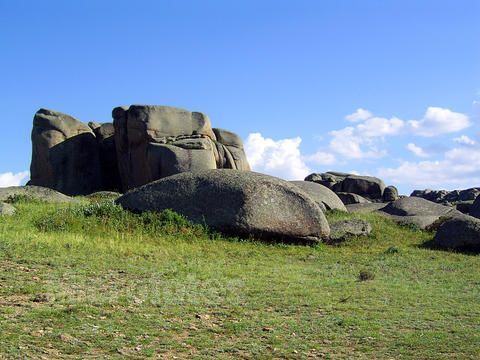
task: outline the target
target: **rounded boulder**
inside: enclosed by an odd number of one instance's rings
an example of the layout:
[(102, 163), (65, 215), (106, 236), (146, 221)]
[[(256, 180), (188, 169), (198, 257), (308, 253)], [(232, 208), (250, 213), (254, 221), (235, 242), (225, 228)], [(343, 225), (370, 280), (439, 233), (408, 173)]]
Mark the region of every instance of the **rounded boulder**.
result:
[(347, 212), (347, 210), (341, 199), (331, 190), (325, 186), (319, 184), (314, 182), (308, 181), (291, 181), (291, 183), (298, 187), (306, 193), (324, 210), (338, 210), (342, 211)]
[(170, 209), (183, 215), (194, 223), (199, 223), (226, 234), (247, 237), (252, 236), (260, 239), (299, 243), (316, 243), (329, 237), (330, 231), (328, 223), (320, 207), (306, 194), (288, 181), (258, 173), (227, 169), (218, 169), (195, 172), (186, 172), (158, 180), (128, 192), (116, 201), (120, 206), (135, 212), (152, 211), (159, 212)]

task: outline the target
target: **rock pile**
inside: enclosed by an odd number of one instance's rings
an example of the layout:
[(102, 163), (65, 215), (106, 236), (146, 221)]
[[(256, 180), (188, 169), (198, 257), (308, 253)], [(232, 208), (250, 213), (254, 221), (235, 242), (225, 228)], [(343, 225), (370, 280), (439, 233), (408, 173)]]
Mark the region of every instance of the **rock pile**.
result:
[(305, 181), (315, 182), (328, 188), (337, 193), (345, 205), (358, 203), (375, 202), (385, 202), (394, 201), (399, 198), (398, 191), (395, 187), (391, 186), (386, 188), (384, 182), (379, 178), (368, 176), (360, 176), (352, 174), (337, 172), (327, 172), (325, 173), (312, 173), (305, 178)]
[(245, 170), (250, 170), (243, 148), (243, 143), (237, 135), (227, 130), (212, 128), (208, 116), (202, 113), (164, 106), (133, 105), (128, 107), (117, 107), (112, 111), (113, 123), (100, 124), (92, 122), (87, 125), (69, 115), (46, 109), (41, 109), (35, 114), (32, 133), (32, 155), (30, 184), (51, 188), (69, 195), (84, 195), (99, 191), (125, 191), (164, 177), (186, 171), (194, 171), (223, 168)]

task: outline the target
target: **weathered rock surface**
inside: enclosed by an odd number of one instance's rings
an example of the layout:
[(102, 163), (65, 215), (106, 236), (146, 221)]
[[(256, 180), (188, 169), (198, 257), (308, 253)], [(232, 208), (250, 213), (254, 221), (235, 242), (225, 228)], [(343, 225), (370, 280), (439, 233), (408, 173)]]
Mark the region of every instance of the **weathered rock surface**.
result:
[(50, 110), (41, 109), (35, 114), (32, 133), (32, 156), (30, 185), (36, 185), (51, 188), (69, 195), (84, 195), (100, 191), (125, 191), (164, 177), (187, 171), (196, 171), (221, 168), (244, 170), (250, 170), (241, 139), (234, 133), (221, 129), (212, 129), (208, 116), (203, 113), (165, 106), (133, 105), (128, 107), (117, 107), (112, 111), (113, 123), (102, 123), (91, 122), (87, 125), (66, 114)]
[(15, 207), (11, 205), (6, 203), (0, 202), (0, 216), (9, 216), (14, 215), (16, 211)]
[(33, 122), (32, 137), (32, 146), (31, 179), (29, 184), (51, 188), (70, 195), (78, 195), (91, 193), (101, 188), (102, 184), (99, 155), (94, 134), (90, 127), (70, 116), (59, 112), (45, 109), (40, 109), (35, 115)]
[(25, 186), (18, 186), (12, 187), (0, 188), (0, 201), (3, 202), (8, 200), (9, 198), (17, 195), (30, 197), (30, 198), (47, 202), (55, 203), (70, 202), (74, 200), (72, 198), (49, 188), (42, 187), (30, 185)]
[(236, 134), (227, 130), (217, 128), (213, 128), (213, 131), (216, 137), (216, 144), (219, 155), (217, 163), (217, 168), (233, 169), (249, 171), (250, 170), (250, 166), (246, 157), (242, 139)]
[(254, 236), (265, 240), (277, 239), (285, 241), (308, 243), (316, 243), (329, 236), (330, 230), (326, 218), (317, 204), (307, 195), (289, 182), (273, 177), (257, 173), (234, 170), (207, 170), (194, 173), (186, 172), (162, 179), (133, 190), (120, 197), (117, 201), (123, 207), (136, 212), (147, 211), (160, 211), (171, 209), (185, 216), (193, 222), (204, 224), (219, 231), (240, 236)]
[(330, 232), (329, 243), (337, 243), (345, 240), (353, 236), (366, 236), (370, 234), (372, 230), (371, 224), (364, 220), (358, 219), (349, 219), (335, 222), (332, 224), (330, 224)]
[(323, 211), (328, 210), (334, 210), (347, 211), (347, 210), (339, 197), (333, 191), (322, 185), (313, 182), (303, 181), (291, 181), (291, 183), (303, 190), (306, 193), (318, 204)]
[(404, 224), (410, 224), (415, 225), (422, 229), (426, 229), (430, 226), (442, 216), (451, 216), (461, 213), (456, 210), (418, 197), (405, 197), (390, 203), (381, 209), (380, 211), (387, 215), (399, 223)]
[(315, 174), (317, 173), (311, 174), (305, 178), (305, 181), (310, 181), (318, 183), (327, 187), (337, 193), (341, 192), (358, 194), (369, 199), (380, 200), (382, 199), (385, 186), (382, 180), (375, 177), (365, 176), (361, 176), (338, 172), (325, 172), (327, 173)]
[(396, 200), (399, 199), (399, 195), (398, 190), (395, 186), (387, 186), (384, 191), (383, 196), (383, 201), (386, 202), (391, 202)]
[(445, 249), (463, 249), (480, 250), (480, 220), (471, 216), (465, 215), (462, 214), (448, 218), (439, 226), (433, 241), (433, 246)]
[(216, 137), (212, 129), (209, 118), (204, 114), (171, 107), (163, 106), (133, 105), (129, 107), (118, 107), (113, 110), (112, 114), (114, 122), (117, 151), (121, 179), (123, 186), (123, 190), (134, 188), (164, 177), (187, 171), (194, 171), (217, 168), (218, 153), (214, 141)]
[(336, 193), (341, 200), (345, 205), (355, 204), (370, 203), (370, 201), (363, 197), (357, 194), (351, 193), (341, 192), (337, 192), (339, 193)]

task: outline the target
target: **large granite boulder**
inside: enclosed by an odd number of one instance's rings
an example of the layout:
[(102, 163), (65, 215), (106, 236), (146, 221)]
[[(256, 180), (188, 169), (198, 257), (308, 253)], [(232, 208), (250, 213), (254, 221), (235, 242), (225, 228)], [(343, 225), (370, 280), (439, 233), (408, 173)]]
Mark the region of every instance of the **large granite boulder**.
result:
[(462, 249), (480, 250), (480, 220), (471, 216), (465, 215), (464, 214), (447, 218), (438, 228), (432, 244), (432, 245), (439, 248), (448, 249)]
[(216, 137), (216, 146), (219, 154), (219, 158), (216, 165), (220, 168), (250, 171), (250, 167), (244, 150), (242, 139), (236, 134), (227, 130), (217, 128), (213, 128), (213, 131)]
[(74, 200), (72, 198), (66, 195), (49, 188), (29, 185), (25, 186), (16, 186), (10, 187), (0, 188), (0, 202), (9, 201), (16, 197), (23, 197), (27, 199), (37, 200), (52, 203), (61, 203), (70, 202)]
[(48, 187), (69, 195), (79, 195), (88, 194), (101, 189), (102, 183), (99, 156), (95, 136), (91, 128), (71, 116), (56, 111), (41, 109), (34, 115), (32, 134), (32, 159), (30, 171), (31, 175), (30, 185)]
[(341, 200), (333, 191), (322, 185), (313, 182), (303, 181), (291, 181), (291, 183), (303, 190), (306, 193), (318, 204), (323, 211), (328, 210), (337, 210), (346, 212), (347, 210)]
[(383, 181), (375, 177), (367, 176), (361, 176), (338, 172), (325, 172), (327, 173), (315, 174), (311, 174), (305, 178), (305, 181), (310, 181), (318, 183), (327, 187), (336, 192), (353, 193), (372, 200), (382, 200), (385, 185)]
[(164, 177), (187, 171), (193, 171), (217, 168), (216, 146), (213, 142), (216, 138), (211, 126), (209, 118), (204, 114), (171, 107), (161, 106), (133, 105), (129, 107), (117, 107), (112, 112), (120, 174), (123, 190), (134, 188)]
[(286, 181), (259, 173), (234, 170), (207, 170), (194, 173), (187, 172), (164, 178), (128, 192), (116, 201), (123, 207), (136, 212), (151, 211), (160, 211), (171, 209), (185, 216), (193, 222), (203, 224), (222, 232), (245, 237), (253, 236), (262, 239), (270, 240), (275, 239), (288, 242), (316, 243), (329, 236), (330, 230), (326, 218), (317, 204), (307, 195), (297, 187)]
[(383, 196), (383, 201), (386, 202), (391, 202), (396, 200), (399, 199), (399, 194), (398, 189), (394, 186), (387, 186), (384, 191)]
[(192, 112), (182, 109), (164, 106), (133, 105), (129, 107), (118, 107), (113, 110), (112, 114), (114, 121), (118, 166), (123, 190), (131, 189), (161, 178), (188, 171), (194, 172), (209, 169), (226, 168), (242, 170), (250, 170), (243, 148), (242, 140), (234, 133), (220, 129), (212, 129), (208, 116), (199, 112)]
[(410, 224), (415, 225), (422, 229), (426, 229), (441, 217), (449, 216), (453, 216), (460, 213), (455, 209), (432, 202), (419, 197), (405, 197), (390, 203), (381, 209), (379, 211), (394, 219), (396, 221), (402, 224)]

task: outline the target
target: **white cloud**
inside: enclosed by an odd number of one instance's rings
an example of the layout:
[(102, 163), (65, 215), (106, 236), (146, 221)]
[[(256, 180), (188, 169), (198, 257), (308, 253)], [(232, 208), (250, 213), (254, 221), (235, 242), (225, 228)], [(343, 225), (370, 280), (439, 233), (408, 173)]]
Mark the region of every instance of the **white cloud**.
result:
[(405, 125), (404, 121), (395, 117), (390, 119), (379, 117), (374, 117), (367, 120), (363, 123), (358, 125), (356, 130), (360, 136), (367, 137), (378, 137), (391, 136), (400, 134), (403, 129)]
[(15, 174), (11, 172), (4, 173), (0, 174), (0, 187), (19, 186), (25, 178), (29, 176), (29, 172), (27, 171), (22, 171), (24, 172), (17, 173)]
[(412, 120), (408, 122), (410, 132), (416, 135), (430, 137), (459, 131), (471, 126), (470, 118), (467, 115), (449, 110), (449, 109), (437, 107), (429, 107), (421, 120)]
[(286, 139), (281, 139), (276, 141), (270, 138), (265, 138), (259, 133), (251, 133), (247, 138), (245, 145), (245, 151), (250, 164), (253, 170), (259, 172), (275, 176), (289, 180), (294, 180), (303, 179), (312, 172), (306, 164), (301, 154), (299, 146), (300, 146), (302, 139), (298, 137)]
[(403, 184), (427, 188), (442, 188), (459, 189), (467, 187), (477, 186), (480, 182), (480, 169), (478, 165), (480, 162), (480, 148), (455, 148), (445, 153), (443, 159), (434, 161), (406, 162), (402, 162), (397, 168), (379, 168), (377, 175), (378, 176), (396, 184)]
[(355, 112), (349, 115), (345, 116), (345, 118), (347, 121), (354, 122), (364, 121), (373, 116), (369, 111), (362, 108), (358, 108)]
[(304, 160), (307, 162), (317, 165), (330, 165), (335, 163), (336, 162), (336, 158), (334, 154), (328, 152), (320, 151), (310, 155), (304, 156)]
[(414, 154), (419, 157), (427, 157), (429, 156), (425, 151), (424, 149), (418, 146), (413, 143), (409, 143), (406, 147), (408, 150)]
[[(331, 139), (329, 143), (329, 150), (345, 160), (354, 159), (379, 159), (387, 154), (386, 150), (378, 149), (385, 137), (401, 135), (412, 135), (428, 137), (450, 133), (462, 130), (470, 126), (471, 122), (467, 115), (449, 110), (449, 109), (437, 107), (428, 107), (423, 117), (419, 120), (414, 120), (406, 121), (396, 117), (389, 118), (374, 116), (370, 111), (360, 108), (355, 112), (345, 117), (349, 122), (359, 122), (357, 124), (330, 132)], [(407, 148), (418, 156), (427, 156), (426, 152), (409, 144)]]
[(453, 141), (460, 144), (469, 145), (474, 145), (476, 144), (475, 140), (474, 140), (469, 137), (465, 135), (464, 135), (457, 137), (453, 139)]

